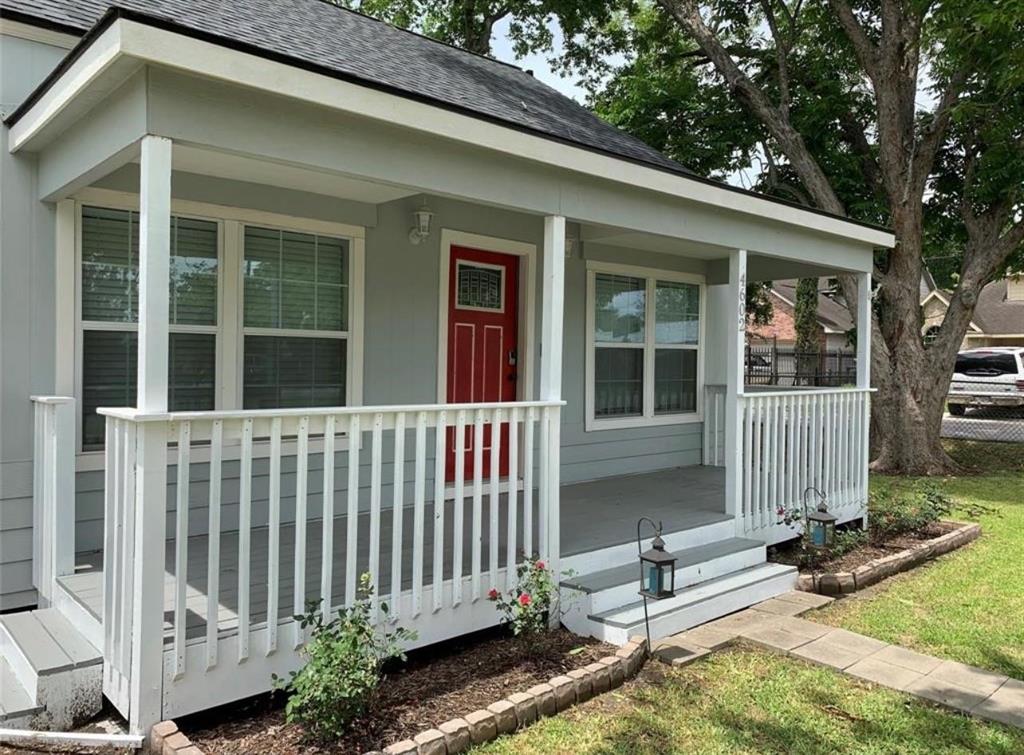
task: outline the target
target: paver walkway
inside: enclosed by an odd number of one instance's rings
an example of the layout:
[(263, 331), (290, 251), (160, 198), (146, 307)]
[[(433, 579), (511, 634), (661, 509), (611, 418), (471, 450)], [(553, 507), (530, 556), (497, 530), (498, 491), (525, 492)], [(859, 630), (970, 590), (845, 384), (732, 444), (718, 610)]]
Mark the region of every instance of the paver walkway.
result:
[(1024, 682), (965, 664), (929, 656), (862, 635), (799, 618), (800, 614), (831, 602), (832, 598), (795, 590), (742, 611), (662, 640), (655, 645), (655, 655), (665, 662), (683, 665), (741, 638), (770, 649), (838, 670), (850, 675), (920, 697), (977, 717), (1024, 728)]

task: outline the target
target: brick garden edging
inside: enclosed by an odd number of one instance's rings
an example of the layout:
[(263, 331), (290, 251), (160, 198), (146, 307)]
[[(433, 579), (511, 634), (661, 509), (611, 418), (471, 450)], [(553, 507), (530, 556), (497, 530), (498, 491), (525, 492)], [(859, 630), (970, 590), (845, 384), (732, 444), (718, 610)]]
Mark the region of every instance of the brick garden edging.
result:
[(151, 731), (148, 752), (154, 755), (205, 755), (202, 750), (192, 743), (186, 735), (180, 731), (173, 720), (166, 720), (155, 725)]
[(978, 538), (981, 533), (981, 525), (974, 523), (947, 522), (958, 525), (957, 529), (894, 554), (873, 560), (851, 571), (814, 575), (806, 574), (799, 577), (797, 588), (804, 591), (830, 595), (851, 593), (874, 584), (886, 578), (956, 549)]
[(647, 659), (647, 643), (645, 638), (633, 637), (612, 656), (607, 656), (582, 668), (573, 670), (532, 687), (524, 692), (517, 692), (482, 709), (452, 720), (384, 748), (382, 755), (453, 755), (529, 725), (541, 718), (552, 716), (590, 698), (618, 687), (638, 673)]

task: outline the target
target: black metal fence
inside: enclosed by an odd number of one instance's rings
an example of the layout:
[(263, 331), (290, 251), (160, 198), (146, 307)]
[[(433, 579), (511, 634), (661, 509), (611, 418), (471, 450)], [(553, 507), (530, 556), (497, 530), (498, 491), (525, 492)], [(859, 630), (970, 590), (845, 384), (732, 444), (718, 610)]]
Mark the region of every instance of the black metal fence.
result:
[(791, 348), (768, 345), (747, 345), (745, 356), (745, 381), (747, 385), (838, 387), (855, 384), (857, 377), (856, 355), (853, 351), (836, 350), (799, 351)]
[(1005, 374), (982, 378), (976, 378), (954, 375), (947, 398), (942, 424), (942, 437), (971, 440), (1024, 443), (1024, 375)]

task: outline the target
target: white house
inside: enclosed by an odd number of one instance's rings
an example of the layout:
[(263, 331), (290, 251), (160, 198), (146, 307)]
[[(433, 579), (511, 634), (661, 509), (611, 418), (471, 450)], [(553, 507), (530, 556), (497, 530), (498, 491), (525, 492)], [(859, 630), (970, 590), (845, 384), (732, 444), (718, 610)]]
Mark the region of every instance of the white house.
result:
[(872, 250), (893, 244), (891, 232), (703, 179), (608, 125), (515, 67), (472, 55), (316, 0), (238, 3), (76, 0), (0, 0), (3, 128), (0, 167), (0, 609), (26, 609), (0, 618), (5, 725), (62, 725), (107, 697), (140, 733), (157, 721), (266, 691), (272, 674), (298, 667), (304, 635), (290, 617), (312, 599), (337, 607), (354, 599), (358, 574), (368, 571), (393, 620), (417, 630), (421, 646), (497, 623), (487, 589), (512, 583), (515, 560), (533, 553), (576, 575), (563, 589), (581, 595), (563, 621), (574, 630), (616, 640), (643, 625), (636, 601), (636, 521), (643, 515), (663, 522), (667, 546), (678, 555), (677, 596), (651, 606), (652, 632), (663, 636), (791, 588), (794, 570), (765, 562), (765, 545), (794, 536), (774, 513), (817, 486), (843, 522), (864, 516), (867, 489), (868, 337), (860, 338), (857, 388), (746, 392), (743, 385), (745, 282), (851, 273), (861, 278), (860, 323), (868, 317)]

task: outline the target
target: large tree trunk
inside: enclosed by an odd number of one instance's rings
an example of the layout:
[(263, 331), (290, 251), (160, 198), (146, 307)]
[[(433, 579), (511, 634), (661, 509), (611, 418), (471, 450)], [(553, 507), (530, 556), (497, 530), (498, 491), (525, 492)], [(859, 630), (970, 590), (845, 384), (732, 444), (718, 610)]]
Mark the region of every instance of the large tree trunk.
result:
[[(897, 238), (897, 248), (890, 256), (890, 268), (882, 279), (877, 293), (878, 313), (872, 356), (874, 384), (877, 390), (872, 403), (873, 468), (879, 471), (932, 475), (954, 471), (956, 466), (942, 447), (940, 433), (944, 402), (951, 376), (952, 360), (938, 358), (925, 347), (921, 335), (923, 325), (919, 289), (922, 270), (922, 229), (920, 204), (900, 207), (894, 215), (893, 228)], [(964, 333), (953, 336), (959, 344)]]

